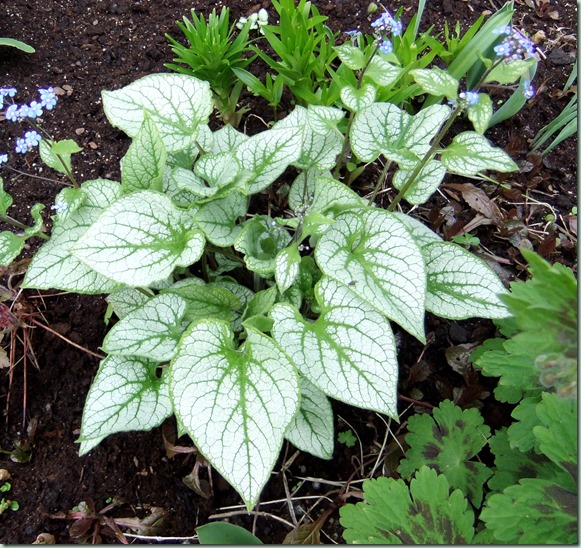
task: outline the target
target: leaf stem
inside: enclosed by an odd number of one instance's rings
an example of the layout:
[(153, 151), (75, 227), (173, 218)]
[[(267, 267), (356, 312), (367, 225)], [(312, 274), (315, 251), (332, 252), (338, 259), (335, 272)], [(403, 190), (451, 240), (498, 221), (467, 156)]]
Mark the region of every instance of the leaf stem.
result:
[(390, 205), (388, 206), (387, 211), (393, 211), (398, 204), (415, 181), (421, 171), (431, 158), (438, 147), (441, 140), (447, 133), (455, 120), (462, 111), (462, 108), (457, 107), (446, 122), (432, 143), (429, 149), (417, 165)]
[[(15, 227), (26, 231), (29, 227), (7, 215), (0, 215), (0, 221), (4, 222)], [(45, 234), (39, 233), (34, 235), (43, 239), (47, 240), (50, 238)]]
[(389, 168), (392, 162), (387, 160), (381, 174), (375, 187), (372, 195), (369, 201), (368, 207), (371, 207), (375, 200), (380, 189), (385, 182)]

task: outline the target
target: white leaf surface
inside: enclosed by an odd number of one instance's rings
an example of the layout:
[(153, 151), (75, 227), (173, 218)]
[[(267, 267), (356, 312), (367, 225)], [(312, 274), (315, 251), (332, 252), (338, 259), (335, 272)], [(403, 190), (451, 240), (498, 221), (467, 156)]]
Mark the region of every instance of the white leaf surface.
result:
[(362, 161), (369, 162), (374, 160), (381, 154), (398, 163), (401, 167), (412, 168), (429, 149), (431, 140), (435, 137), (439, 129), (450, 113), (450, 108), (443, 105), (435, 105), (424, 109), (414, 116), (408, 114), (395, 105), (388, 103), (374, 103), (357, 114), (354, 121), (350, 134), (353, 151)]
[(214, 320), (198, 322), (182, 337), (177, 354), (171, 365), (170, 393), (175, 412), (184, 429), (188, 432), (198, 449), (240, 494), (249, 510), (255, 505), (278, 457), (286, 429), (293, 418), (298, 407), (299, 393), (298, 378), (287, 357), (272, 339), (252, 329), (248, 330), (248, 337), (243, 347), (237, 349), (233, 342), (233, 333), (226, 323)]
[(349, 86), (342, 87), (340, 93), (341, 100), (346, 108), (354, 112), (358, 112), (374, 103), (377, 94), (375, 87), (369, 84), (365, 84), (359, 89)]
[(236, 224), (236, 221), (247, 213), (248, 205), (248, 198), (237, 191), (235, 191), (222, 198), (216, 199), (207, 203), (202, 205), (195, 217), (196, 222), (207, 238), (212, 243), (221, 247), (227, 247), (233, 245), (239, 235), (242, 228), (240, 224)]
[(123, 287), (114, 291), (106, 297), (106, 301), (112, 308), (114, 312), (120, 319), (124, 317), (129, 313), (145, 304), (153, 295), (148, 296), (141, 291), (134, 288)]
[(425, 246), (422, 250), (426, 260), (426, 267), (428, 274), (428, 291), (426, 299), (426, 309), (435, 314), (450, 319), (462, 319), (477, 317), (496, 319), (506, 317), (510, 315), (506, 306), (498, 296), (508, 292), (496, 274), (480, 259), (458, 245), (448, 242), (436, 242)]
[[(437, 189), (444, 178), (446, 170), (438, 160), (433, 160), (424, 165), (414, 181), (404, 195), (405, 200), (411, 204), (416, 205), (425, 203)], [(413, 172), (413, 169), (400, 169), (395, 174), (393, 180), (393, 184), (398, 190), (402, 188)]]
[(384, 87), (390, 87), (399, 77), (403, 71), (398, 67), (381, 58), (382, 57), (376, 55), (371, 60), (364, 74), (364, 83), (368, 78), (378, 85)]
[(90, 450), (105, 437), (113, 433), (140, 430), (149, 430), (161, 424), (172, 412), (166, 377), (157, 378), (155, 373), (156, 363), (143, 358), (128, 356), (110, 356), (102, 361), (85, 402), (79, 440), (81, 441), (80, 456)]
[(150, 116), (146, 114), (141, 128), (135, 137), (121, 163), (122, 185), (125, 193), (141, 190), (161, 190), (166, 160), (166, 150), (156, 126)]
[(493, 147), (487, 139), (478, 133), (474, 132), (463, 132), (455, 137), (450, 145), (442, 152), (441, 159), (442, 163), (448, 171), (462, 175), (476, 175), (478, 172), (489, 169), (502, 172), (518, 171), (518, 167), (514, 162), (503, 150)]
[(397, 383), (398, 369), (395, 342), (389, 323), (383, 316), (346, 286), (328, 278), (322, 278), (315, 287), (317, 301), (321, 307), (321, 316), (314, 322), (306, 321), (296, 309), (286, 304), (276, 304), (270, 315), (274, 321), (273, 336), (289, 356), (301, 374), (328, 396), (358, 407), (375, 410), (397, 419)]
[(404, 224), (398, 218), (383, 210), (365, 210), (360, 213), (349, 211), (339, 216), (336, 221), (321, 237), (315, 250), (316, 262), (326, 275), (343, 284), (349, 284), (351, 290), (381, 313), (396, 322), (421, 341), (425, 341), (424, 326), (426, 275), (423, 257), (418, 246)]
[(118, 90), (102, 92), (103, 107), (110, 124), (119, 128), (132, 138), (136, 136), (142, 125), (145, 113), (149, 115), (155, 124), (167, 151), (172, 152), (188, 148), (195, 142), (198, 132), (198, 126), (207, 123), (213, 108), (212, 97), (209, 83), (188, 75), (164, 73), (145, 76)]
[(55, 222), (50, 240), (37, 251), (30, 264), (23, 283), (23, 287), (43, 289), (51, 288), (82, 293), (100, 294), (112, 292), (119, 284), (101, 275), (77, 259), (72, 253), (72, 249), (81, 237), (96, 220), (103, 210), (122, 195), (121, 185), (113, 181), (101, 179), (84, 182), (80, 187), (86, 196), (81, 206), (72, 213), (62, 222)]
[(157, 295), (146, 302), (140, 307), (130, 312), (122, 319), (114, 325), (105, 338), (103, 344), (103, 350), (109, 354), (149, 358), (158, 362), (168, 361), (173, 357), (179, 340), (181, 336), (180, 322), (186, 311), (186, 301), (176, 294), (167, 293)]
[(301, 396), (300, 407), (290, 424), (284, 437), (300, 450), (307, 452), (322, 459), (331, 459), (334, 448), (334, 424), (331, 404), (325, 395), (304, 377), (300, 377)]
[(301, 261), (301, 257), (299, 253), (297, 244), (294, 241), (292, 244), (278, 253), (276, 257), (275, 270), (275, 279), (278, 287), (281, 294), (285, 292), (294, 282), (299, 272), (299, 268)]
[(97, 220), (78, 241), (72, 250), (75, 257), (100, 274), (113, 280), (133, 287), (146, 286), (163, 280), (169, 276), (176, 266), (190, 266), (201, 256), (204, 246), (204, 238), (200, 230), (193, 227), (191, 216), (175, 207), (170, 199), (161, 194), (149, 191), (140, 191), (117, 201), (101, 214)]

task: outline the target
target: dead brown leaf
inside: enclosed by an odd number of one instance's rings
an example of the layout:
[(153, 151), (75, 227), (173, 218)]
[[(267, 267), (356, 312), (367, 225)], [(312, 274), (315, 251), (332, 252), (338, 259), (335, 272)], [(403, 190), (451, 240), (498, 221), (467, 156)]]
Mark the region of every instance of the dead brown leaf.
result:
[(459, 191), (466, 202), (471, 208), (496, 224), (501, 222), (503, 218), (503, 215), (501, 211), (494, 201), (490, 199), (482, 189), (476, 187), (470, 183), (458, 184), (460, 183), (448, 183), (441, 186), (446, 189), (448, 188)]

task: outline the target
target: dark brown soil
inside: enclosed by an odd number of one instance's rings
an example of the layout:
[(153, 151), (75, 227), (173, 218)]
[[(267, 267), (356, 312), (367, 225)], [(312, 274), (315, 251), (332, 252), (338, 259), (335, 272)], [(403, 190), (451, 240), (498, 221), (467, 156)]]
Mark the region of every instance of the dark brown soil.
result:
[[(189, 536), (213, 514), (231, 512), (223, 507), (241, 504), (237, 494), (214, 472), (214, 494), (208, 500), (193, 492), (181, 480), (193, 468), (194, 458), (182, 455), (167, 458), (161, 431), (112, 435), (88, 456), (78, 458), (76, 440), (84, 401), (99, 360), (29, 321), (26, 333), (38, 362), (38, 370), (29, 358), (26, 370), (21, 359), (13, 370), (0, 369), (0, 449), (11, 451), (16, 443), (30, 446), (31, 462), (17, 463), (0, 453), (0, 466), (12, 474), (10, 497), (20, 503), (19, 511), (0, 514), (0, 543), (32, 543), (40, 533), (53, 533), (58, 543), (72, 543), (70, 521), (55, 516), (91, 499), (100, 511), (113, 496), (125, 502), (106, 514), (113, 517), (145, 517), (154, 506), (166, 510), (163, 536)], [(119, 160), (125, 153), (130, 141), (106, 121), (99, 96), (102, 89), (117, 89), (146, 74), (168, 71), (162, 65), (173, 58), (163, 33), (180, 36), (174, 22), (194, 9), (207, 14), (217, 3), (206, 0), (43, 0), (12, 0), (3, 6), (0, 33), (33, 44), (37, 53), (29, 55), (10, 48), (0, 48), (0, 86), (16, 86), (20, 102), (34, 100), (37, 88), (52, 85), (65, 89), (55, 110), (44, 117), (44, 127), (57, 139), (74, 138), (84, 149), (73, 161), (76, 179), (119, 178)], [(506, 179), (513, 191), (503, 193), (490, 184), (483, 187), (507, 215), (529, 229), (526, 239), (549, 260), (562, 262), (576, 269), (576, 226), (569, 214), (576, 203), (576, 137), (564, 142), (543, 160), (529, 155), (531, 138), (565, 106), (570, 97), (559, 96), (576, 56), (576, 7), (571, 1), (553, 2), (553, 6), (536, 12), (517, 0), (517, 22), (532, 35), (543, 30), (545, 39), (541, 46), (547, 57), (541, 64), (535, 82), (540, 91), (516, 118), (492, 129), (486, 136), (508, 151), (526, 170)], [(446, 348), (463, 343), (477, 343), (495, 334), (493, 324), (479, 321), (451, 322), (429, 317), (429, 346), (425, 350), (408, 336), (402, 336), (400, 393), (434, 405), (448, 397), (465, 406), (478, 405), (492, 428), (503, 425), (509, 412), (488, 396), (494, 385), (475, 374), (467, 379), (452, 370), (445, 359)], [(337, 482), (365, 477), (376, 460), (387, 426), (373, 413), (336, 405), (340, 430), (351, 428), (360, 435), (366, 464), (364, 475), (359, 472), (360, 448), (337, 444), (333, 461), (325, 462), (301, 453), (283, 473), (281, 465), (295, 453), (289, 445), (261, 498), (263, 502), (285, 499), (283, 474), (291, 487), (303, 476)], [(106, 305), (103, 297), (27, 292), (19, 298), (25, 322), (28, 314), (78, 345), (97, 353), (107, 328), (103, 320)], [(10, 215), (27, 224), (30, 220), (30, 206), (41, 201), (49, 206), (62, 185), (3, 170), (5, 188), (15, 197)], [(495, 3), (487, 0), (430, 0), (421, 26), (442, 29), (444, 20), (467, 27)], [(487, 225), (473, 230), (508, 280), (522, 275), (523, 262), (505, 226)], [(333, 30), (368, 29), (366, 0), (321, 0), (316, 3)], [(445, 230), (449, 238), (475, 215), (461, 198), (448, 193), (432, 200), (418, 212), (442, 231), (441, 207), (451, 200), (461, 221)], [(280, 543), (290, 528), (270, 516), (235, 516), (232, 521), (253, 530), (266, 543)], [(338, 487), (321, 482), (307, 481), (297, 496), (327, 496), (309, 513), (316, 519), (337, 495)], [(10, 164), (25, 172), (57, 179), (33, 153)], [(12, 146), (21, 129), (0, 120), (0, 153)], [(233, 18), (265, 8), (275, 14), (266, 2), (230, 2)], [(334, 512), (323, 528), (322, 542), (341, 541), (338, 513)], [(286, 501), (262, 506), (260, 510), (291, 522)], [(558, 220), (548, 227), (543, 218), (551, 211), (522, 197), (526, 194), (553, 207)], [(268, 109), (257, 99), (245, 95), (242, 100), (268, 121)], [(398, 454), (393, 450), (376, 473), (393, 474)], [(417, 2), (403, 0), (405, 22), (411, 18)], [(298, 504), (297, 515), (315, 506), (316, 497)], [(101, 532), (102, 542), (120, 542), (104, 528)], [(22, 343), (15, 340), (17, 358), (22, 356)], [(9, 349), (10, 336), (5, 335), (4, 346)], [(399, 438), (406, 434), (403, 420)], [(466, 183), (457, 176), (451, 183)], [(402, 399), (402, 413), (409, 404)], [(22, 341), (23, 329), (15, 333)]]

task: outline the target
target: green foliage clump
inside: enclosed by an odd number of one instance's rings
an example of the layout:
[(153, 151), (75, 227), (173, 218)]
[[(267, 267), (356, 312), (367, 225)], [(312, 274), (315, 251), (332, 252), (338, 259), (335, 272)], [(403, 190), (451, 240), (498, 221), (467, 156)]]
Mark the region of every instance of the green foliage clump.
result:
[[(519, 402), (512, 415), (515, 422), (491, 435), (477, 409), (463, 410), (446, 400), (433, 410), (433, 416), (416, 415), (409, 418), (408, 451), (397, 469), (404, 479), (411, 480), (409, 487), (401, 480), (381, 478), (364, 483), (365, 502), (341, 508), (341, 522), (346, 528), (343, 536), (348, 542), (396, 544), (402, 543), (529, 544), (575, 544), (578, 539), (577, 504), (577, 436), (576, 361), (577, 283), (571, 270), (558, 264), (552, 266), (532, 252), (523, 251), (533, 277), (529, 281), (512, 283), (511, 294), (502, 297), (512, 314), (510, 318), (496, 321), (506, 338), (489, 340), (472, 357), (485, 374), (501, 376), (495, 395), (500, 401)], [(494, 458), (494, 467), (475, 460), (487, 444)], [(419, 481), (432, 486), (424, 500), (417, 494)], [(548, 353), (552, 358), (549, 377), (546, 366)], [(469, 500), (476, 513), (467, 510)], [(460, 537), (460, 522), (465, 525)], [(428, 477), (427, 466), (434, 476)]]

